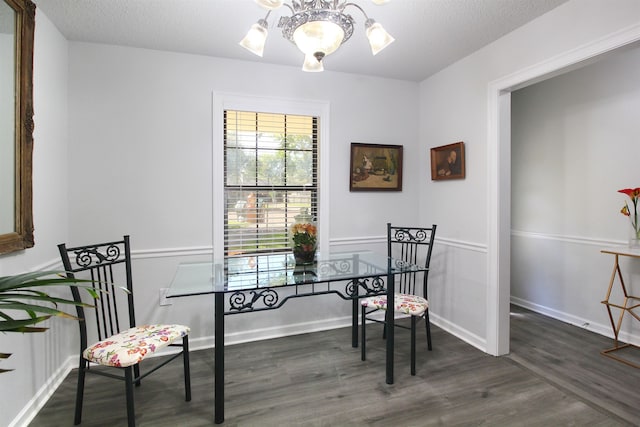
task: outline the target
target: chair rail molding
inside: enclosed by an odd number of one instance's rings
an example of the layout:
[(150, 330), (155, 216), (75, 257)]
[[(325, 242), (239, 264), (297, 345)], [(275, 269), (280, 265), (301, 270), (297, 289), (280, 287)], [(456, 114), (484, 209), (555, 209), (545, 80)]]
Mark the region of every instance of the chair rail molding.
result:
[(511, 229), (511, 237), (516, 237), (532, 239), (555, 241), (560, 242), (578, 244), (601, 247), (624, 245), (628, 243), (626, 240), (612, 240), (579, 236), (575, 236), (559, 234), (533, 232)]

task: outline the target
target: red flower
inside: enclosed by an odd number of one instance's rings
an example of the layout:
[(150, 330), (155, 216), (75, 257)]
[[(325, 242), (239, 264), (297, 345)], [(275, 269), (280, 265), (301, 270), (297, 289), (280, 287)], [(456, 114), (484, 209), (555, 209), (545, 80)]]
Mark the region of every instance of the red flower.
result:
[(630, 188), (626, 189), (618, 190), (618, 192), (628, 195), (634, 203), (635, 205), (635, 201), (640, 195), (640, 188), (637, 188), (633, 189)]
[(628, 188), (626, 189), (618, 190), (618, 192), (625, 194), (630, 198), (633, 205), (633, 213), (626, 202), (625, 203), (620, 212), (629, 218), (637, 239), (640, 239), (640, 219), (638, 209), (638, 202), (640, 199), (640, 188)]

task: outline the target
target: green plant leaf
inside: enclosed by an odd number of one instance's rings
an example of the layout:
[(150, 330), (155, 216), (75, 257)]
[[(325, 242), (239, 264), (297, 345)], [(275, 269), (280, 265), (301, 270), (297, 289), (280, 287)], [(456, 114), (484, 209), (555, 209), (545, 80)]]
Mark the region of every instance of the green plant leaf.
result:
[(6, 290), (50, 286), (70, 285), (77, 286), (81, 283), (94, 283), (94, 281), (86, 279), (81, 279), (64, 276), (65, 272), (55, 271), (44, 271), (40, 272), (34, 272), (24, 273), (12, 276), (0, 277), (0, 293)]
[(43, 332), (49, 328), (43, 327), (33, 328), (30, 326), (44, 321), (52, 317), (51, 315), (47, 315), (29, 319), (9, 320), (0, 322), (0, 332)]
[[(100, 291), (92, 287), (95, 282), (90, 280), (67, 277), (65, 272), (55, 271), (40, 271), (19, 274), (12, 276), (0, 277), (0, 331), (15, 332), (41, 332), (47, 329), (32, 326), (53, 316), (78, 320), (76, 317), (57, 308), (61, 304), (74, 306), (93, 307), (93, 305), (68, 299), (51, 296), (42, 290), (46, 287), (57, 286), (76, 286), (84, 289), (95, 298), (99, 298)], [(16, 310), (25, 313), (29, 318), (16, 318), (6, 310)]]
[[(93, 308), (93, 305), (69, 299), (52, 296), (42, 290), (47, 287), (72, 286), (83, 289), (94, 298), (99, 298), (101, 292), (108, 292), (104, 290), (96, 289), (94, 285), (101, 282), (84, 279), (79, 279), (67, 276), (67, 272), (53, 271), (36, 271), (10, 276), (0, 277), (0, 332), (42, 333), (49, 329), (45, 327), (33, 326), (54, 316), (78, 320), (82, 320), (77, 317), (58, 309), (59, 305), (79, 306)], [(16, 319), (12, 312), (10, 315), (7, 311), (17, 311), (29, 317)], [(0, 359), (7, 359), (12, 354), (6, 353), (0, 353)], [(12, 370), (0, 369), (1, 374)]]
[[(10, 357), (12, 355), (9, 353), (0, 353), (0, 359), (6, 359)], [(12, 371), (12, 369), (1, 369), (0, 367), (0, 374)]]
[(78, 318), (74, 316), (57, 309), (46, 306), (25, 303), (17, 301), (0, 301), (0, 309), (6, 310), (8, 309), (25, 311), (30, 314), (32, 318), (38, 313), (44, 313), (56, 316), (76, 319)]
[(44, 293), (40, 293), (35, 295), (24, 294), (18, 293), (9, 293), (1, 294), (0, 292), (0, 306), (3, 300), (13, 300), (22, 299), (44, 301), (54, 303), (73, 305), (80, 306), (88, 308), (94, 308), (94, 305), (82, 302), (75, 302), (77, 301), (62, 298), (52, 297)]

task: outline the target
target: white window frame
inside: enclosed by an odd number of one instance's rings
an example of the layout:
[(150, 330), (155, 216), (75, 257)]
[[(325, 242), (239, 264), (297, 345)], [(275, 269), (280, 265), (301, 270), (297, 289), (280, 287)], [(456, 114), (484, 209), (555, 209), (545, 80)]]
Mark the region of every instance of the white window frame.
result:
[(250, 111), (296, 115), (314, 116), (319, 118), (318, 171), (318, 205), (319, 249), (320, 253), (329, 250), (329, 199), (328, 195), (329, 183), (329, 165), (330, 129), (329, 120), (330, 112), (329, 103), (324, 101), (288, 99), (252, 96), (221, 93), (213, 93), (212, 120), (212, 226), (213, 259), (219, 259), (224, 258), (224, 110)]

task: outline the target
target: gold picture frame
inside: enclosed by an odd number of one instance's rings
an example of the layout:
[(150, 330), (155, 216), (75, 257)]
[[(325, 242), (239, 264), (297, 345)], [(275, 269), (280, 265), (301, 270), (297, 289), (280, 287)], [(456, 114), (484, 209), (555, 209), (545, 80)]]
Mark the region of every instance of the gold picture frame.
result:
[[(0, 210), (3, 221), (0, 221), (0, 255), (23, 250), (34, 246), (34, 232), (32, 202), (33, 134), (34, 127), (33, 92), (33, 61), (35, 18), (36, 5), (30, 0), (0, 0), (0, 15), (5, 15), (5, 19), (0, 22), (0, 32), (8, 39), (13, 38), (13, 49), (6, 49), (2, 61), (13, 65), (14, 75), (10, 77), (3, 74), (3, 84), (9, 84), (8, 91), (1, 91), (12, 95), (5, 98), (8, 106), (14, 110), (9, 119), (4, 122), (13, 126), (10, 138), (2, 139), (0, 152), (12, 154), (1, 159), (0, 170), (3, 170), (2, 179), (15, 184), (10, 191), (0, 191), (0, 206), (9, 208)], [(9, 111), (3, 107), (1, 111)]]
[(363, 143), (351, 143), (350, 168), (350, 191), (402, 191), (402, 168), (403, 146), (399, 145), (367, 144)]

